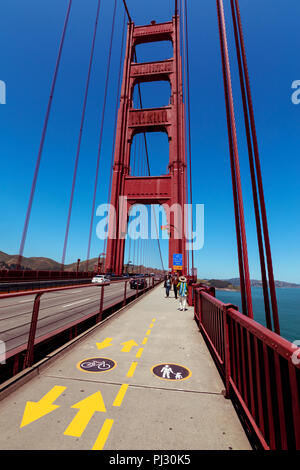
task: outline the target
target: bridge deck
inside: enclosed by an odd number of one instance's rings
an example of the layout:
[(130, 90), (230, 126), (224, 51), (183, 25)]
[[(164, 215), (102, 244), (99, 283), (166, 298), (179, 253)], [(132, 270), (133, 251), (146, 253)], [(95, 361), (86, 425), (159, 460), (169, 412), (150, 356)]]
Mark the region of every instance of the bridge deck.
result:
[[(233, 449), (251, 449), (248, 441), (230, 400), (226, 400), (222, 394), (224, 387), (208, 350), (193, 320), (193, 308), (183, 312), (178, 310), (179, 305), (171, 291), (170, 298), (164, 298), (164, 290), (160, 285), (137, 302), (99, 327), (29, 382), (19, 388), (0, 402), (0, 449), (93, 449), (117, 450), (148, 449), (152, 450)], [(192, 374), (184, 380), (170, 380), (159, 378), (153, 374), (152, 367), (160, 364), (169, 364), (175, 374), (177, 365), (185, 366)], [(109, 358), (117, 363), (111, 370), (95, 372), (90, 369), (80, 370), (79, 363), (93, 358)], [(133, 339), (137, 345), (123, 344)], [(102, 349), (98, 349), (97, 343), (102, 343)], [(170, 372), (170, 378), (175, 376)]]

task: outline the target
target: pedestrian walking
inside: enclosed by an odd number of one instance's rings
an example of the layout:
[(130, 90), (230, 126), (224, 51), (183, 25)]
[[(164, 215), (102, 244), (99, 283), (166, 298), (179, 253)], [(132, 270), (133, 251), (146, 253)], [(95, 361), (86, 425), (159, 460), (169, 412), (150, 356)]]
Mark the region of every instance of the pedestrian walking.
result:
[(175, 298), (176, 300), (177, 298), (177, 288), (179, 281), (178, 274), (176, 273), (173, 277), (172, 281), (173, 287)]
[(171, 279), (170, 275), (168, 276), (167, 277), (165, 281), (164, 286), (166, 290), (166, 297), (169, 297), (169, 293), (171, 288)]
[(180, 311), (186, 310), (186, 302), (188, 290), (187, 284), (187, 280), (185, 276), (180, 276), (179, 279), (179, 283), (177, 284), (177, 288), (179, 296)]

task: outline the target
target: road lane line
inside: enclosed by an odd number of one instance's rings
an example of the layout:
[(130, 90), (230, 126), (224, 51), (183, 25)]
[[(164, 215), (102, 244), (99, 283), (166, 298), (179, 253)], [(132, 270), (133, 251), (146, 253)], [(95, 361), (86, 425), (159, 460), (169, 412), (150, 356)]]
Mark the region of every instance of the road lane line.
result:
[(154, 318), (153, 317), (152, 322), (155, 322), (156, 320), (156, 318)]
[(133, 376), (138, 363), (139, 362), (132, 362), (132, 363), (127, 374), (127, 377), (131, 377)]
[(143, 352), (144, 348), (139, 348), (139, 349), (136, 355), (136, 358), (140, 358)]
[(123, 400), (129, 385), (130, 384), (122, 384), (118, 393), (114, 401), (113, 406), (121, 406)]
[[(20, 303), (33, 302), (34, 300), (34, 298), (25, 300), (21, 301), (18, 301), (18, 303)], [(13, 304), (12, 305), (13, 307)]]
[(145, 337), (142, 343), (144, 345), (147, 343), (148, 339), (149, 338)]
[[(82, 299), (69, 304), (66, 304), (61, 307), (63, 308), (68, 307), (76, 304), (84, 302), (90, 300), (90, 298), (85, 298), (87, 299)], [(96, 298), (95, 300), (97, 300)]]
[(93, 447), (92, 450), (103, 450), (104, 447), (110, 432), (112, 426), (114, 421), (113, 419), (106, 419), (95, 442)]
[(154, 324), (153, 326), (153, 323), (151, 323), (149, 328), (153, 328)]
[(146, 333), (147, 336), (151, 334), (151, 330), (149, 328)]

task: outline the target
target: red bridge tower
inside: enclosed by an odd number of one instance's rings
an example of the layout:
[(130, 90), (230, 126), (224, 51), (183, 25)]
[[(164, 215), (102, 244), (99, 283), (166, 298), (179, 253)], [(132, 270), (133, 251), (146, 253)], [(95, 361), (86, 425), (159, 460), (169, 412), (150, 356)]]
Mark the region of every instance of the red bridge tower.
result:
[[(149, 25), (136, 27), (132, 21), (128, 24), (126, 52), (124, 65), (120, 104), (118, 114), (111, 197), (111, 205), (116, 209), (116, 222), (114, 227), (114, 218), (110, 212), (105, 271), (121, 275), (123, 270), (125, 238), (130, 207), (136, 204), (162, 204), (166, 210), (167, 222), (170, 228), (169, 251), (169, 267), (173, 268), (173, 254), (178, 253), (182, 254), (183, 264), (182, 272), (186, 274), (186, 267), (187, 261), (185, 227), (186, 212), (185, 208), (186, 196), (185, 118), (182, 85), (182, 67), (180, 54), (179, 25), (179, 17), (175, 16), (170, 22), (157, 24), (153, 22)], [(169, 144), (169, 157), (168, 174), (157, 176), (131, 176), (130, 171), (130, 163), (131, 145), (135, 134), (146, 132), (162, 132), (167, 133)], [(137, 109), (133, 108), (133, 95), (134, 87), (139, 83), (153, 81), (169, 81), (171, 89), (171, 97), (169, 106), (158, 108)], [(170, 40), (173, 46), (173, 58), (158, 62), (138, 63), (134, 62), (135, 48), (138, 44)], [(127, 196), (127, 206), (119, 210), (120, 196)], [(179, 207), (179, 216), (173, 212), (175, 207)], [(119, 212), (123, 213), (119, 218)]]

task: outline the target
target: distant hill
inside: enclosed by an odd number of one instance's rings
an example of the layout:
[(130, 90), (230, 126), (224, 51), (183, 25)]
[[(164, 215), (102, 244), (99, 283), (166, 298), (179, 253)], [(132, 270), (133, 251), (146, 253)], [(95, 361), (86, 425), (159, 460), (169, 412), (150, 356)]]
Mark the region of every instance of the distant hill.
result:
[[(300, 284), (293, 283), (282, 281), (275, 280), (275, 287), (282, 288), (300, 288)], [(240, 283), (240, 279), (238, 278), (234, 278), (226, 280), (234, 286), (238, 286), (239, 288)], [(254, 287), (262, 287), (262, 281), (260, 280), (251, 280), (251, 286)]]
[[(202, 279), (197, 281), (205, 284), (209, 286), (215, 287), (217, 289), (231, 290), (240, 291), (240, 278), (234, 278), (230, 279), (221, 280), (217, 279)], [(275, 281), (275, 286), (278, 288), (300, 288), (299, 284), (292, 283), (281, 281)], [(251, 287), (262, 287), (262, 281), (258, 280), (251, 280)]]
[[(62, 265), (58, 262), (49, 258), (41, 257), (23, 257), (21, 269), (26, 270), (39, 270), (60, 271)], [(10, 255), (6, 253), (0, 251), (0, 269), (8, 269), (12, 270), (17, 268), (18, 259), (18, 255)], [(97, 258), (93, 258), (88, 261), (88, 271), (94, 271), (94, 266), (98, 264), (98, 256)], [(65, 271), (75, 272), (77, 268), (77, 262), (75, 262), (64, 266)], [(145, 268), (143, 265), (135, 266), (130, 265), (129, 272), (142, 272)], [(86, 260), (84, 260), (79, 263), (79, 271), (86, 271)], [(147, 267), (147, 270), (150, 270), (156, 274), (161, 272), (161, 270), (154, 268)], [(104, 259), (100, 257), (100, 261), (103, 267)], [(125, 269), (126, 271), (126, 264)]]

